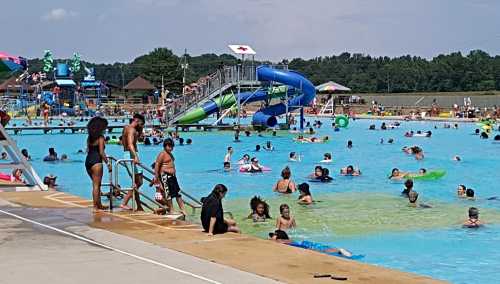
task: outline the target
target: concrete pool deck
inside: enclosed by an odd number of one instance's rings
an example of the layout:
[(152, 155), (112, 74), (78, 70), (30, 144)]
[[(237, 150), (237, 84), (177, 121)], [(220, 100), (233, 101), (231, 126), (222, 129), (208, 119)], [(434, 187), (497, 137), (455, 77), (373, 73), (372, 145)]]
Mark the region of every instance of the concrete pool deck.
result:
[[(114, 246), (138, 256), (170, 265), (219, 283), (272, 283), (276, 281), (288, 283), (324, 283), (335, 280), (328, 278), (313, 278), (313, 274), (329, 274), (348, 277), (347, 283), (443, 283), (431, 278), (339, 258), (244, 235), (228, 234), (209, 237), (201, 231), (198, 225), (179, 221), (169, 220), (163, 217), (147, 213), (115, 212), (92, 212), (91, 201), (61, 192), (0, 192), (0, 218), (15, 220), (23, 220), (7, 214), (13, 214), (21, 218), (26, 218), (23, 223), (4, 228), (0, 224), (0, 235), (9, 234), (8, 239), (18, 241), (30, 220), (81, 236), (85, 237), (105, 245)], [(125, 263), (140, 262), (143, 269), (140, 275), (159, 274), (165, 273), (165, 277), (177, 277), (181, 283), (211, 282), (172, 270), (167, 272), (157, 271), (159, 266), (133, 258), (128, 261), (113, 254), (111, 258), (116, 258), (117, 262), (105, 273), (113, 273), (113, 270), (124, 271), (123, 279), (131, 280), (138, 276), (136, 272), (123, 268)], [(61, 242), (54, 240), (47, 244), (56, 251), (72, 250), (71, 255), (80, 258), (87, 251), (82, 247), (81, 252), (74, 235), (72, 239)], [(0, 252), (15, 259), (25, 254), (34, 262), (30, 243), (5, 248), (5, 244), (0, 237)], [(103, 268), (108, 264), (109, 259), (103, 256), (110, 253), (106, 250), (92, 252), (93, 257), (80, 260), (103, 264)], [(26, 266), (26, 271), (14, 264), (21, 262), (7, 261), (0, 265), (2, 271), (15, 271), (21, 274), (33, 271), (33, 267)], [(58, 265), (48, 267), (55, 275), (59, 275)], [(67, 277), (72, 277), (68, 271), (61, 274)], [(80, 271), (74, 275), (85, 274)], [(90, 266), (89, 272), (96, 267)], [(60, 235), (49, 238), (61, 238)], [(123, 276), (116, 275), (118, 280)], [(51, 261), (58, 262), (55, 257)]]

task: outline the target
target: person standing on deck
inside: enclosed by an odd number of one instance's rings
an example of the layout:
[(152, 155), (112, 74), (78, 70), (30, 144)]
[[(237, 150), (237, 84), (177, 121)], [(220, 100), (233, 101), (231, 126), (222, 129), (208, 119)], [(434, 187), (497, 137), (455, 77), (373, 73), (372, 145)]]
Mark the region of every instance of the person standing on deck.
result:
[[(134, 189), (136, 192), (135, 197), (137, 204), (137, 211), (143, 211), (141, 204), (140, 197), (138, 193), (139, 189), (143, 182), (142, 170), (136, 166), (141, 162), (138, 155), (137, 141), (139, 137), (142, 133), (145, 123), (145, 119), (143, 115), (139, 114), (135, 114), (130, 122), (130, 124), (124, 127), (122, 135), (122, 141), (124, 152), (124, 159), (133, 159), (133, 166), (130, 174), (135, 174), (135, 180)], [(124, 198), (123, 203), (119, 206), (123, 209), (130, 210), (131, 208), (127, 205), (132, 196), (132, 191), (129, 191)]]

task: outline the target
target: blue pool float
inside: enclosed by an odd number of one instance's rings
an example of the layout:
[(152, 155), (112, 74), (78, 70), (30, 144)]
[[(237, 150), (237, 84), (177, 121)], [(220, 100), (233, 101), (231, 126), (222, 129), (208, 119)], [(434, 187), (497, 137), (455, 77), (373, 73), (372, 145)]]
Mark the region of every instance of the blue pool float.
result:
[(349, 257), (342, 255), (337, 252), (332, 252), (328, 251), (335, 248), (322, 244), (304, 240), (305, 241), (296, 242), (292, 242), (288, 244), (292, 246), (316, 251), (330, 255), (349, 259), (354, 260), (358, 260), (364, 258), (364, 255), (353, 255)]

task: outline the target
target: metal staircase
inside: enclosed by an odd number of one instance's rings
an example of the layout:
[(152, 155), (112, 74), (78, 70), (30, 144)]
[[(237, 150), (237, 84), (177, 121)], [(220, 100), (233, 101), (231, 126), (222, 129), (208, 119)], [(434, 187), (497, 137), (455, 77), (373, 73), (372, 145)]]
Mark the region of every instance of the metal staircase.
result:
[[(109, 173), (109, 183), (102, 183), (103, 187), (109, 187), (109, 193), (103, 193), (109, 198), (109, 208), (112, 212), (113, 208), (114, 191), (118, 190), (125, 195), (129, 191), (133, 192), (131, 200), (133, 211), (135, 211), (135, 194), (139, 194), (143, 200), (141, 200), (141, 205), (154, 212), (155, 210), (152, 206), (156, 206), (159, 208), (167, 209), (166, 207), (144, 193), (138, 190), (134, 190), (133, 186), (127, 188), (122, 186), (120, 180), (120, 170), (126, 170), (126, 176), (130, 178), (131, 185), (135, 184), (135, 175), (131, 171), (134, 167), (132, 166), (133, 160), (129, 159), (117, 159), (113, 157), (108, 157), (112, 166), (112, 172)], [(202, 205), (200, 201), (194, 197), (182, 190), (179, 192), (182, 194), (184, 203), (193, 210), (193, 214), (196, 209), (200, 209)], [(143, 179), (149, 183), (153, 182), (154, 173), (152, 169), (140, 163), (135, 165), (137, 167), (142, 169), (143, 173)], [(167, 218), (174, 219), (184, 218), (184, 216), (180, 215), (175, 215), (171, 216), (167, 214)], [(166, 191), (164, 195), (168, 195)]]
[(170, 125), (174, 124), (183, 116), (189, 112), (200, 106), (205, 102), (214, 98), (222, 94), (226, 91), (237, 86), (239, 82), (240, 86), (260, 86), (260, 82), (257, 81), (256, 68), (255, 66), (238, 66), (229, 66), (212, 74), (201, 80), (202, 82), (198, 87), (198, 91), (190, 95), (187, 95), (171, 103), (167, 106), (166, 117), (167, 124)]
[(24, 177), (26, 181), (26, 185), (18, 184), (12, 184), (14, 185), (5, 184), (11, 188), (13, 188), (17, 191), (24, 190), (47, 190), (47, 186), (43, 184), (42, 180), (40, 178), (31, 165), (24, 157), (21, 153), (14, 140), (9, 136), (4, 127), (0, 123), (0, 149), (2, 148), (7, 153), (11, 160), (11, 162), (7, 163), (0, 163), (0, 171), (9, 170), (9, 173), (16, 169), (21, 169)]

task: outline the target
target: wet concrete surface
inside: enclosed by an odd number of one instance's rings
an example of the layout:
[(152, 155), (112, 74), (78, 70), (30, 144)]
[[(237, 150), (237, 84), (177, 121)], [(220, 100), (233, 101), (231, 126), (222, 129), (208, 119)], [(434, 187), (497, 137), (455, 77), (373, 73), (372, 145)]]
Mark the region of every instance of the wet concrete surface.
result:
[(82, 216), (89, 216), (87, 209), (43, 209), (0, 207), (0, 209), (89, 239), (135, 255), (156, 261), (208, 279), (201, 279), (139, 259), (93, 244), (11, 217), (0, 212), (0, 254), (3, 258), (0, 262), (0, 283), (49, 283), (53, 284), (64, 283), (92, 283), (96, 282), (109, 283), (153, 283), (157, 282), (180, 283), (278, 283), (269, 279), (210, 262), (135, 239), (90, 227), (80, 222)]
[[(225, 283), (271, 283), (275, 280), (288, 283), (321, 283), (332, 282), (330, 278), (316, 279), (313, 274), (331, 274), (349, 277), (347, 283), (442, 283), (430, 278), (339, 258), (244, 235), (230, 233), (211, 237), (202, 232), (199, 226), (181, 221), (172, 221), (153, 214), (118, 211), (112, 213), (106, 212), (93, 212), (82, 198), (62, 193), (41, 193), (0, 193), (0, 198), (6, 202), (22, 207), (6, 207), (9, 211), (34, 220), (85, 236), (136, 254), (162, 260), (171, 265), (178, 265), (188, 271)], [(176, 279), (176, 283), (197, 283), (198, 279), (185, 278), (185, 274), (178, 275), (170, 271), (166, 272), (153, 265), (140, 262), (135, 259), (104, 250), (100, 247), (93, 247), (80, 241), (54, 234), (42, 228), (31, 227), (25, 239), (16, 237), (16, 229), (24, 230), (31, 226), (24, 224), (19, 224), (2, 231), (15, 232), (6, 237), (8, 246), (0, 245), (0, 255), (13, 255), (12, 261), (0, 264), (0, 272), (13, 267), (14, 275), (10, 280), (19, 280), (29, 269), (19, 265), (25, 257), (31, 257), (37, 271), (47, 272), (46, 279), (58, 274), (60, 266), (67, 270), (61, 279), (69, 280), (72, 275), (84, 278), (77, 278), (79, 282), (71, 281), (50, 283), (81, 283), (100, 280), (101, 275), (110, 281), (118, 279), (132, 283), (152, 279)], [(81, 273), (73, 263), (92, 263), (88, 268), (88, 273)], [(135, 270), (136, 265), (145, 271)], [(52, 265), (44, 266), (45, 261)], [(25, 283), (17, 281), (8, 283)]]

